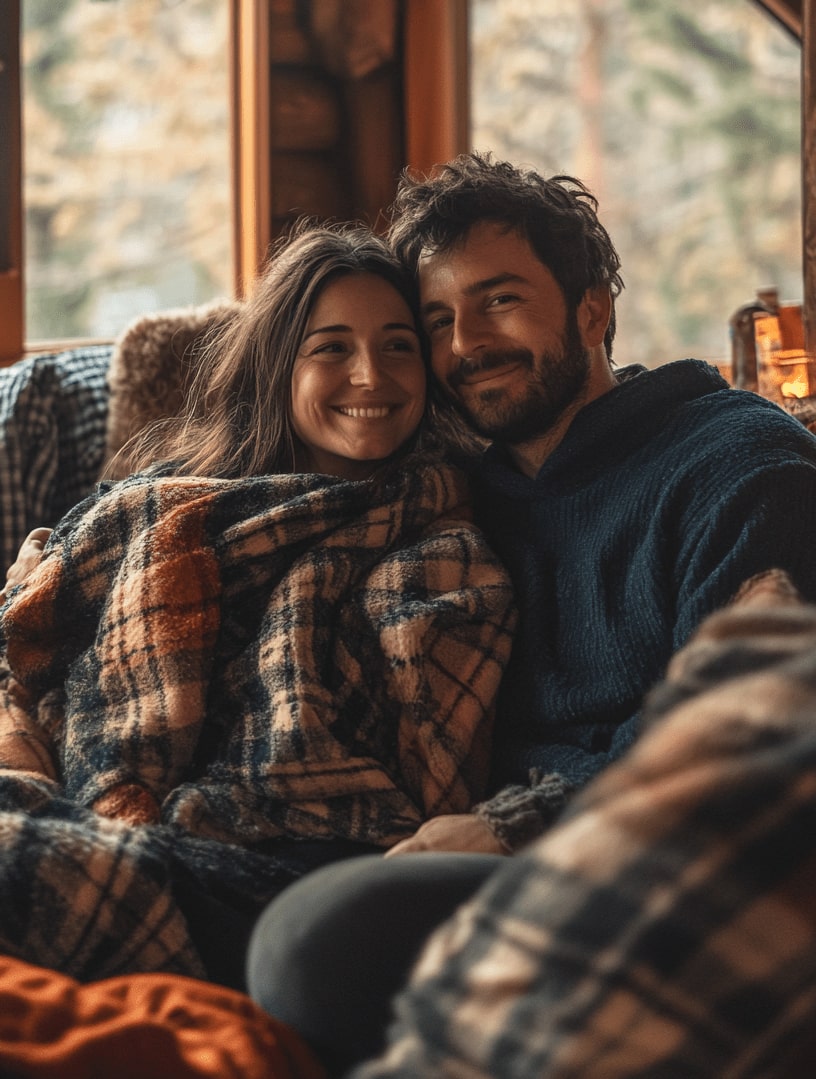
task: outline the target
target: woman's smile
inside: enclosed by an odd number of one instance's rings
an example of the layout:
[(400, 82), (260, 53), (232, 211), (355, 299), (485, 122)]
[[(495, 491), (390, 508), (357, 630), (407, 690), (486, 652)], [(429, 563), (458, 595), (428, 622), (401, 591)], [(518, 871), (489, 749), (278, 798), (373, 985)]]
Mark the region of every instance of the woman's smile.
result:
[(388, 416), (400, 406), (394, 405), (386, 405), (382, 406), (337, 406), (335, 410), (346, 416), (357, 419), (375, 419), (384, 418)]
[(295, 362), (292, 379), (292, 421), (299, 443), (298, 468), (355, 480), (367, 478), (414, 435), (424, 413), (426, 385), (425, 365), (413, 314), (400, 293), (385, 279), (367, 273), (346, 275), (330, 282), (316, 301)]

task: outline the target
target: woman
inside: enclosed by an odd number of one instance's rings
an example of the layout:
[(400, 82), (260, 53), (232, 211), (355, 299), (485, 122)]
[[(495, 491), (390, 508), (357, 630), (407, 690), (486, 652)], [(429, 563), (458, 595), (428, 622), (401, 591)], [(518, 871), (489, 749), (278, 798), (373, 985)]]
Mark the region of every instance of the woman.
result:
[(509, 650), (514, 615), (507, 577), (468, 518), (462, 475), (423, 447), (426, 376), (413, 284), (383, 243), (364, 227), (302, 225), (278, 250), (250, 299), (207, 349), (183, 415), (140, 440), (136, 461), (165, 461), (101, 490), (66, 516), (49, 539), (41, 565), (9, 597), (0, 619), (9, 668), (0, 720), (0, 874), (14, 874), (35, 897), (29, 905), (0, 900), (0, 948), (84, 979), (144, 968), (182, 971), (241, 986), (245, 940), (257, 911), (282, 887), (317, 865), (361, 851), (387, 848), (435, 814), (467, 811), (487, 779), (489, 727), (495, 693)]

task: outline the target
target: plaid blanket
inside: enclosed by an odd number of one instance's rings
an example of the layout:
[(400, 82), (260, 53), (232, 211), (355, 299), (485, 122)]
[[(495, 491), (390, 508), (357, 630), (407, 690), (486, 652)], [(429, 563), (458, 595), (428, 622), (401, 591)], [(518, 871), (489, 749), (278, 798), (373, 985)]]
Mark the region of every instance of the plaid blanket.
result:
[(386, 846), (412, 831), (429, 815), (467, 810), (484, 790), (494, 696), (509, 650), (514, 615), (507, 575), (461, 511), (467, 495), (462, 475), (445, 465), (417, 463), (380, 486), (296, 474), (228, 481), (140, 474), (79, 508), (57, 531), (40, 567), (10, 598), (1, 617), (12, 680), (0, 716), (1, 759), (7, 767), (38, 770), (59, 781), (71, 800), (122, 820), (175, 824), (190, 833), (249, 846), (275, 836), (349, 839)]
[(354, 1079), (458, 1076), (620, 1079), (716, 1076), (725, 1079), (814, 1075), (816, 1067), (816, 607), (799, 604), (788, 582), (773, 574), (749, 587), (734, 606), (711, 617), (672, 663), (666, 681), (648, 702), (649, 729), (630, 753), (580, 794), (559, 826), (493, 875), (477, 896), (431, 939), (398, 1006), (398, 1018), (385, 1056), (354, 1071)]
[[(1, 880), (14, 879), (27, 947), (11, 953), (85, 978), (145, 968), (197, 973), (184, 933), (168, 905), (168, 857), (206, 866), (207, 881), (228, 878), (232, 892), (257, 902), (280, 886), (282, 867), (251, 858), (279, 837), (346, 840), (385, 846), (410, 833), (429, 815), (466, 810), (484, 793), (494, 697), (509, 651), (515, 615), (508, 578), (468, 519), (466, 483), (457, 470), (420, 459), (379, 485), (294, 475), (222, 481), (144, 473), (99, 492), (60, 523), (37, 570), (11, 594), (1, 616), (10, 673), (0, 689), (0, 836)], [(120, 934), (112, 963), (73, 959), (67, 941), (94, 905), (132, 931), (125, 910), (138, 911), (142, 931), (157, 938), (124, 956)], [(32, 893), (50, 939), (46, 948), (29, 919)], [(73, 893), (95, 896), (79, 916), (72, 909)], [(82, 849), (96, 868), (76, 884), (83, 862)], [(103, 952), (98, 919), (86, 932)]]

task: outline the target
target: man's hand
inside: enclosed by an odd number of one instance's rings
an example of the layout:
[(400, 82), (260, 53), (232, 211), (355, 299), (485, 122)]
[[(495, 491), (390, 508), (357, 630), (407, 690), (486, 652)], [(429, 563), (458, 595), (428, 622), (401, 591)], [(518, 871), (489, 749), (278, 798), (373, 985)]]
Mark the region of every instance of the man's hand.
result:
[(483, 853), (507, 855), (508, 851), (501, 843), (483, 820), (474, 814), (451, 814), (438, 816), (423, 823), (415, 834), (397, 843), (385, 853), (385, 857), (423, 851), (451, 851), (471, 853)]
[(4, 588), (0, 592), (0, 602), (5, 601), (7, 589), (21, 583), (36, 567), (41, 560), (44, 546), (51, 532), (51, 528), (41, 527), (30, 532), (19, 549), (16, 560), (8, 569)]

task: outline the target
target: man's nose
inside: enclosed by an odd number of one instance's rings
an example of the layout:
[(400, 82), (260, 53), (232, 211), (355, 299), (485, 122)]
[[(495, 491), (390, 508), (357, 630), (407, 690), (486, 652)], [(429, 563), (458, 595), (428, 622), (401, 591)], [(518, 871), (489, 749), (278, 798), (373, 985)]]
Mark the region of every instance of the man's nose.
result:
[(451, 341), (451, 348), (454, 354), (461, 358), (474, 357), (479, 351), (488, 347), (490, 342), (489, 329), (484, 320), (477, 315), (469, 314), (465, 315), (457, 315), (454, 320)]

